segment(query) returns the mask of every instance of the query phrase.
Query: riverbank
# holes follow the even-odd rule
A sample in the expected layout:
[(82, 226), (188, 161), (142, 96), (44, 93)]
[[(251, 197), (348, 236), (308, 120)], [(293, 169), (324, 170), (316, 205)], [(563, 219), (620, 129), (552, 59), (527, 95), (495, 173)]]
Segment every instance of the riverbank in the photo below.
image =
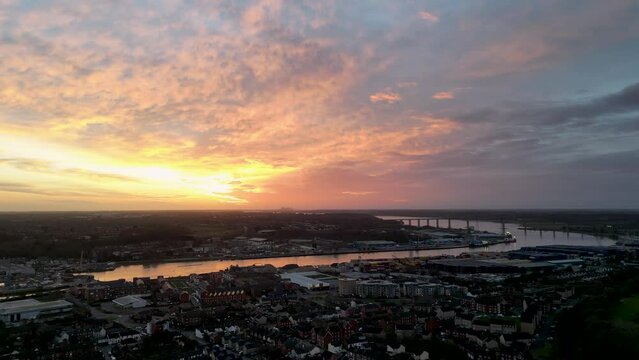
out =
[[(256, 255), (252, 255), (228, 257), (198, 257), (178, 258), (156, 259), (141, 260), (119, 261), (111, 262), (116, 267), (134, 265), (146, 265), (172, 263), (192, 262), (213, 261), (255, 260), (276, 259), (295, 257), (328, 256), (354, 254), (363, 254), (378, 253), (400, 251), (417, 251), (440, 250), (466, 248), (470, 248), (469, 244), (461, 244), (457, 245), (397, 247), (384, 249), (369, 249), (365, 250), (355, 249), (348, 249), (329, 252), (299, 253)], [(488, 245), (496, 245), (505, 242), (497, 242)], [(103, 270), (107, 272), (112, 270)], [(102, 266), (104, 263), (100, 263)]]
[[(85, 270), (81, 273), (92, 275), (98, 281), (108, 281), (122, 279), (130, 280), (136, 277), (185, 276), (194, 273), (206, 273), (225, 270), (232, 266), (238, 266), (243, 267), (258, 264), (269, 264), (279, 268), (289, 264), (316, 266), (347, 262), (359, 259), (365, 260), (416, 257), (456, 256), (466, 253), (472, 253), (488, 251), (495, 252), (511, 251), (523, 247), (560, 245), (610, 246), (616, 244), (613, 240), (586, 235), (568, 234), (561, 236), (548, 232), (525, 232), (518, 229), (519, 225), (514, 223), (470, 222), (475, 230), (498, 233), (504, 230), (511, 233), (517, 239), (517, 243), (503, 243), (482, 247), (471, 248), (464, 244), (435, 247), (414, 246), (401, 248), (370, 250), (344, 249), (337, 251), (318, 253), (264, 255), (260, 256), (244, 256), (234, 259), (220, 257), (212, 258), (192, 258), (125, 261), (118, 262), (116, 268), (109, 271), (91, 271)], [(451, 225), (461, 227), (466, 225), (466, 221), (453, 220)]]
[[(196, 262), (209, 261), (262, 260), (301, 257), (324, 256), (333, 256), (353, 254), (365, 254), (389, 252), (402, 251), (432, 251), (467, 248), (474, 249), (488, 248), (496, 245), (514, 243), (512, 239), (505, 238), (500, 240), (492, 240), (488, 243), (483, 245), (473, 246), (472, 242), (460, 244), (428, 245), (423, 245), (409, 246), (401, 245), (393, 247), (374, 249), (340, 249), (328, 252), (323, 251), (308, 253), (303, 253), (269, 254), (259, 255), (259, 254), (227, 256), (205, 257), (168, 258), (166, 259), (147, 259), (111, 262), (116, 267), (120, 266), (162, 264), (171, 263)], [(460, 228), (450, 228), (445, 231), (466, 232), (466, 229)], [(444, 228), (436, 228), (432, 227), (431, 230), (444, 230)], [(96, 271), (108, 271), (113, 269), (100, 269)], [(101, 263), (98, 265), (105, 265), (105, 263)], [(487, 230), (479, 230), (485, 232)]]

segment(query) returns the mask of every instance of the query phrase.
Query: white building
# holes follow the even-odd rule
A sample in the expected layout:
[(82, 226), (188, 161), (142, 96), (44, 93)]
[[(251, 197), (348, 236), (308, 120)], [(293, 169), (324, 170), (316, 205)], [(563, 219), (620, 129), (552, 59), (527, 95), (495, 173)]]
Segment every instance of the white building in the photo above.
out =
[(418, 291), (421, 285), (425, 285), (423, 283), (419, 282), (407, 282), (403, 284), (403, 295), (407, 297), (415, 297), (420, 295)]
[(405, 353), (405, 349), (404, 345), (400, 344), (396, 346), (398, 347), (394, 347), (390, 345), (387, 345), (387, 354), (391, 356), (393, 356)]
[(363, 297), (381, 297), (392, 298), (400, 296), (400, 286), (392, 282), (384, 280), (368, 280), (364, 281), (360, 281), (356, 283), (356, 295)]
[(36, 321), (43, 318), (50, 318), (61, 317), (71, 312), (73, 304), (65, 300), (59, 300), (46, 302), (42, 302), (34, 299), (25, 299), (0, 303), (0, 319), (8, 326), (18, 326), (30, 321)]
[(128, 308), (140, 308), (148, 306), (150, 304), (144, 299), (138, 295), (128, 295), (126, 296), (120, 297), (113, 300), (114, 303), (123, 307)]
[(322, 280), (327, 279), (331, 279), (332, 277), (313, 271), (307, 272), (297, 272), (285, 273), (281, 274), (281, 278), (295, 284), (308, 289), (325, 289), (330, 287), (330, 283)]
[(254, 247), (261, 248), (269, 247), (273, 245), (273, 241), (265, 238), (255, 237), (248, 239), (247, 242), (248, 244)]
[(417, 289), (416, 290), (416, 295), (419, 296), (437, 296), (443, 293), (443, 285), (439, 284), (422, 284), (424, 285), (419, 285)]

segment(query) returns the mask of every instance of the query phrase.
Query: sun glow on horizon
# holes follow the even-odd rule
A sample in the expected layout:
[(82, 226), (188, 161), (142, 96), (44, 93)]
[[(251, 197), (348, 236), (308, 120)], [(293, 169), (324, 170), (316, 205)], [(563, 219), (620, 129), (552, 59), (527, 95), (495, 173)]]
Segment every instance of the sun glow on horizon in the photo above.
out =
[(228, 163), (212, 169), (199, 167), (193, 162), (189, 164), (180, 163), (172, 164), (164, 162), (160, 165), (142, 161), (135, 161), (111, 158), (99, 153), (57, 145), (43, 140), (12, 134), (0, 134), (0, 169), (14, 181), (24, 180), (30, 183), (32, 188), (16, 187), (15, 192), (21, 191), (56, 196), (76, 196), (109, 195), (117, 197), (142, 197), (166, 200), (177, 199), (181, 201), (198, 200), (211, 200), (215, 202), (227, 204), (246, 204), (247, 200), (242, 197), (242, 193), (259, 193), (264, 191), (260, 183), (296, 169), (292, 167), (277, 167), (257, 161), (248, 160), (240, 163)]
[(296, 208), (300, 209), (498, 207), (636, 207), (639, 197), (637, 125), (639, 80), (633, 58), (637, 58), (638, 9), (631, 0), (567, 0), (571, 6), (558, 6), (553, 2), (485, 0), (480, 7), (471, 2), (338, 2), (257, 0), (217, 2), (169, 1), (150, 7), (144, 2), (83, 2), (33, 0), (0, 2), (0, 211), (80, 210), (231, 209), (237, 206), (254, 209)]

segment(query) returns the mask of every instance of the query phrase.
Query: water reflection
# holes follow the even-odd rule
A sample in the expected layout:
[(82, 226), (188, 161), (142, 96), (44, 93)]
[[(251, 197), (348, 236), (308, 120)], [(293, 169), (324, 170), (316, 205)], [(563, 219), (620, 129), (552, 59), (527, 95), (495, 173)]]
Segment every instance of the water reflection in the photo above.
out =
[[(178, 262), (120, 266), (112, 271), (92, 273), (97, 280), (106, 281), (120, 279), (130, 280), (135, 277), (184, 276), (194, 273), (204, 273), (218, 271), (226, 269), (233, 265), (246, 266), (261, 264), (269, 264), (279, 267), (289, 264), (308, 265), (329, 265), (334, 263), (345, 262), (360, 258), (366, 259), (419, 257), (445, 255), (457, 255), (466, 252), (486, 251), (486, 248), (458, 248), (456, 249), (424, 250), (411, 250), (368, 253), (281, 257), (280, 258), (232, 260), (210, 260), (191, 262)], [(589, 245), (609, 246), (614, 244), (613, 240), (605, 238), (565, 232), (565, 236), (559, 236), (553, 231), (532, 231), (521, 229), (517, 224), (505, 223), (505, 230), (511, 232), (517, 239), (516, 243), (501, 244), (488, 247), (489, 251), (508, 251), (517, 249), (524, 246), (536, 246), (558, 244)], [(470, 226), (477, 230), (496, 232), (502, 232), (502, 223), (479, 221), (470, 221)], [(467, 220), (451, 220), (451, 228), (466, 228)], [(440, 221), (440, 227), (445, 230), (448, 226), (448, 220)], [(411, 217), (396, 217), (389, 216), (380, 218), (389, 219), (407, 219)], [(431, 225), (436, 224), (432, 220)]]

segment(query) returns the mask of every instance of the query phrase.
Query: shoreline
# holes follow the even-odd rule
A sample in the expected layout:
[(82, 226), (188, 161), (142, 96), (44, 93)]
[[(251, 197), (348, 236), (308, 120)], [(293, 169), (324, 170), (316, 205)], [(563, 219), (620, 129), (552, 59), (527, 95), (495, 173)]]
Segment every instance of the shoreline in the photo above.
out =
[[(176, 263), (187, 263), (208, 262), (237, 261), (254, 260), (260, 264), (259, 260), (303, 257), (326, 256), (335, 256), (353, 254), (366, 254), (390, 252), (431, 251), (458, 249), (466, 248), (471, 251), (477, 251), (482, 248), (490, 252), (490, 246), (511, 243), (511, 241), (500, 240), (481, 246), (473, 246), (469, 243), (465, 244), (454, 244), (438, 246), (417, 246), (382, 249), (369, 249), (365, 250), (353, 249), (346, 249), (328, 252), (301, 253), (279, 254), (253, 255), (225, 257), (189, 257), (157, 259), (125, 260), (96, 263), (99, 266), (105, 266), (109, 263), (114, 265), (101, 269), (95, 269), (79, 271), (74, 271), (73, 274), (90, 274), (109, 273), (121, 267), (138, 265), (151, 267), (157, 265)], [(536, 227), (530, 227), (519, 221), (507, 222), (507, 224), (514, 225), (517, 230), (550, 232), (549, 231), (565, 232), (590, 236), (597, 238), (616, 240), (607, 234), (598, 234), (585, 231), (577, 231), (553, 229), (543, 229)], [(373, 216), (386, 220), (396, 220), (394, 219), (384, 219), (383, 216), (397, 216), (395, 215), (379, 215), (377, 214)], [(466, 229), (455, 228), (451, 229), (444, 229), (461, 231)], [(496, 221), (482, 220), (483, 221), (497, 223)], [(439, 229), (435, 227), (430, 227), (433, 229)]]
[[(512, 242), (505, 240), (501, 240), (481, 246), (472, 247), (470, 243), (462, 244), (422, 247), (418, 246), (397, 248), (381, 249), (369, 249), (365, 250), (351, 249), (317, 253), (302, 253), (258, 255), (236, 256), (226, 258), (224, 257), (213, 257), (203, 258), (197, 257), (181, 258), (117, 261), (97, 263), (103, 265), (110, 263), (116, 264), (114, 268), (109, 268), (101, 270), (96, 270), (77, 272), (73, 272), (76, 274), (88, 274), (105, 272), (109, 272), (119, 267), (137, 265), (147, 265), (173, 263), (193, 262), (222, 261), (274, 259), (293, 257), (324, 256), (351, 254), (361, 253), (362, 254), (401, 251), (420, 251), (443, 250), (465, 248), (471, 249), (484, 248), (488, 248), (492, 246)], [(465, 231), (465, 229), (454, 228), (449, 230)], [(382, 219), (385, 220), (394, 220), (392, 219)]]
[[(413, 251), (442, 250), (464, 248), (472, 249), (483, 248), (488, 248), (494, 245), (504, 244), (510, 242), (501, 240), (484, 246), (473, 247), (467, 244), (421, 247), (417, 246), (415, 247), (394, 249), (377, 249), (359, 250), (355, 249), (320, 253), (304, 253), (256, 255), (226, 257), (199, 257), (156, 259), (126, 260), (96, 263), (96, 265), (105, 265), (109, 263), (114, 263), (116, 267), (78, 272), (73, 271), (76, 274), (86, 274), (106, 272), (112, 271), (116, 268), (124, 266), (139, 265), (145, 265), (192, 262), (221, 261), (275, 259), (291, 257), (326, 256), (362, 253), (362, 254), (382, 252), (403, 251)], [(542, 231), (546, 232), (551, 231), (564, 232), (592, 236), (598, 238), (616, 240), (612, 236), (585, 231), (570, 231), (548, 228), (529, 227), (521, 222), (509, 222), (509, 224), (515, 225), (518, 230), (531, 231)], [(435, 230), (439, 229), (446, 230), (450, 230), (465, 231), (465, 229), (457, 228), (448, 229), (448, 228), (429, 227)], [(394, 215), (372, 215), (383, 220), (388, 220), (392, 221), (396, 219), (383, 219), (384, 216), (396, 216)], [(497, 221), (485, 220), (481, 220), (484, 221), (498, 223)]]
[[(141, 260), (119, 261), (113, 262), (116, 269), (123, 266), (142, 265), (147, 265), (173, 263), (194, 262), (224, 261), (247, 260), (277, 259), (293, 257), (326, 256), (350, 254), (361, 254), (406, 251), (419, 251), (442, 250), (464, 248), (472, 248), (467, 244), (460, 244), (458, 245), (448, 245), (442, 246), (420, 247), (399, 248), (381, 249), (355, 250), (357, 249), (340, 251), (317, 253), (299, 253), (276, 255), (263, 255), (241, 256), (229, 258), (180, 258), (149, 260)], [(78, 274), (87, 274), (107, 272), (113, 271), (115, 269), (107, 269), (95, 271), (86, 271), (75, 273)], [(506, 243), (502, 242), (491, 243), (483, 247), (486, 248), (495, 245)]]
[[(144, 265), (157, 264), (206, 261), (223, 261), (272, 259), (301, 257), (314, 256), (325, 256), (351, 254), (366, 254), (387, 252), (400, 251), (417, 251), (440, 250), (470, 248), (469, 244), (461, 244), (457, 245), (448, 245), (440, 246), (420, 247), (398, 248), (358, 250), (354, 249), (350, 250), (328, 252), (310, 253), (277, 254), (267, 255), (259, 255), (237, 256), (230, 258), (217, 257), (201, 258), (198, 257), (144, 260), (111, 261), (116, 267), (134, 265)], [(490, 243), (487, 247), (494, 245), (503, 244), (504, 242)], [(102, 271), (90, 271), (93, 272), (104, 272), (113, 270), (104, 270)]]

